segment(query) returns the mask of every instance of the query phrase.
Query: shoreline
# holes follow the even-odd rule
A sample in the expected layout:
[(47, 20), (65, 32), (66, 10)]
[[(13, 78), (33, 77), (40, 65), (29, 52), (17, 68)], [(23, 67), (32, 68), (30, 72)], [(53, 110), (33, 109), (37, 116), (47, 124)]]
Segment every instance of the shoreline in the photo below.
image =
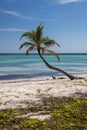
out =
[[(63, 75), (54, 75), (56, 74), (48, 76), (43, 76), (31, 77), (17, 78), (13, 78), (9, 79), (11, 78), (7, 79), (9, 78), (5, 79), (0, 79), (0, 83), (5, 82), (15, 82), (13, 81), (17, 82), (31, 80), (42, 80), (53, 79), (52, 76), (53, 76), (57, 79), (69, 79), (70, 80), (67, 76)], [(87, 74), (71, 74), (76, 77), (80, 77), (84, 78), (87, 77)]]
[(44, 97), (75, 97), (80, 98), (83, 94), (86, 99), (87, 97), (87, 75), (78, 75), (78, 77), (82, 77), (82, 79), (79, 79), (71, 80), (64, 76), (57, 76), (56, 79), (52, 79), (52, 77), (43, 77), (23, 79), (13, 80), (0, 80), (0, 109), (13, 108), (23, 108), (21, 107), (25, 108), (29, 106), (27, 105), (32, 105), (32, 103), (37, 103), (35, 104), (41, 103), (41, 99)]
[[(24, 77), (19, 76), (21, 77), (19, 78), (18, 76), (17, 78), (15, 74), (15, 79), (13, 74), (13, 77), (5, 79), (7, 78), (3, 79), (5, 78), (2, 78), (0, 80), (0, 82), (4, 82), (8, 81), (6, 82), (11, 81), (16, 81), (20, 80), (18, 81), (23, 80), (32, 80), (43, 79), (41, 80), (48, 79), (52, 79), (52, 76), (53, 75), (55, 77), (57, 78), (55, 79), (68, 78), (67, 76), (63, 75), (57, 75), (54, 74), (46, 76), (37, 76), (33, 77), (35, 76), (31, 77), (26, 77), (28, 76)], [(84, 74), (72, 74), (73, 76), (80, 77), (87, 77), (87, 74), (83, 73)], [(0, 77), (4, 77), (2, 76), (0, 76)]]

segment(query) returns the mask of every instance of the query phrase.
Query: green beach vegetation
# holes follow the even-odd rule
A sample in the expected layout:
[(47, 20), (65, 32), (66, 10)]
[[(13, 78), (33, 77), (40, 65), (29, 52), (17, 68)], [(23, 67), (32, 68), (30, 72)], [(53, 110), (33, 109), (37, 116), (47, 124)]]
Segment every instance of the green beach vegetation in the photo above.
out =
[[(68, 98), (62, 97), (64, 98), (48, 97), (43, 97), (42, 101), (42, 105), (41, 106), (32, 104), (31, 108), (29, 103), (29, 107), (25, 108), (14, 109), (10, 108), (2, 110), (0, 110), (0, 130), (87, 130), (87, 100), (84, 98)], [(38, 113), (39, 111), (39, 114), (45, 116), (46, 114), (51, 116), (49, 118), (42, 120), (36, 118), (32, 118), (29, 116), (24, 116), (22, 115), (27, 115), (30, 113)]]
[(62, 73), (72, 80), (76, 78), (74, 76), (59, 68), (53, 66), (48, 63), (43, 56), (43, 55), (45, 52), (50, 53), (50, 54), (55, 56), (58, 60), (59, 62), (59, 57), (57, 53), (56, 53), (52, 50), (51, 50), (48, 48), (54, 45), (57, 45), (59, 48), (60, 46), (55, 40), (51, 39), (48, 37), (43, 37), (43, 27), (45, 27), (41, 24), (39, 25), (38, 25), (36, 29), (29, 32), (25, 32), (21, 37), (20, 39), (25, 38), (29, 41), (28, 42), (24, 42), (20, 47), (21, 50), (23, 47), (27, 47), (26, 54), (27, 55), (31, 52), (35, 50), (37, 51), (40, 57), (45, 64), (48, 68)]

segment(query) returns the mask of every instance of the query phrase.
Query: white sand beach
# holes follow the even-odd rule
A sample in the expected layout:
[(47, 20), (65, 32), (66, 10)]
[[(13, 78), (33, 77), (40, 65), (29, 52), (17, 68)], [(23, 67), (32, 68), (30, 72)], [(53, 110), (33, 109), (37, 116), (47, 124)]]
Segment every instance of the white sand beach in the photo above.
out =
[(69, 97), (73, 96), (76, 97), (85, 96), (83, 97), (87, 98), (87, 77), (86, 75), (84, 80), (84, 78), (80, 79), (70, 80), (68, 78), (64, 77), (56, 77), (56, 79), (52, 79), (52, 77), (36, 78), (31, 79), (27, 79), (9, 80), (1, 80), (0, 83), (0, 109), (13, 108), (28, 107), (26, 106), (33, 103), (33, 102), (37, 104), (39, 101), (39, 103), (41, 102), (41, 98), (44, 97), (54, 96), (57, 97)]

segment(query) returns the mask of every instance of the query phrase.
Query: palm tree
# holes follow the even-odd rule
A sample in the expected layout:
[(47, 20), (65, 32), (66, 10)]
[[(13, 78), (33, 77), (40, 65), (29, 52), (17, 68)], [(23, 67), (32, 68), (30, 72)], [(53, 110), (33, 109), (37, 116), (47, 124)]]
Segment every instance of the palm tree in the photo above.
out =
[(22, 35), (20, 39), (24, 38), (24, 37), (28, 39), (28, 42), (24, 42), (20, 47), (20, 49), (26, 46), (27, 47), (28, 47), (26, 51), (26, 55), (27, 55), (34, 50), (36, 50), (38, 53), (40, 57), (45, 64), (49, 69), (55, 70), (62, 73), (72, 80), (75, 78), (75, 77), (63, 70), (59, 68), (57, 68), (51, 65), (47, 62), (43, 56), (44, 53), (47, 52), (53, 55), (59, 60), (59, 58), (58, 54), (57, 54), (53, 51), (48, 48), (53, 45), (57, 45), (59, 48), (60, 46), (55, 40), (51, 39), (48, 37), (43, 37), (43, 25), (41, 24), (39, 25), (38, 25), (36, 29), (32, 31), (28, 32), (26, 32)]

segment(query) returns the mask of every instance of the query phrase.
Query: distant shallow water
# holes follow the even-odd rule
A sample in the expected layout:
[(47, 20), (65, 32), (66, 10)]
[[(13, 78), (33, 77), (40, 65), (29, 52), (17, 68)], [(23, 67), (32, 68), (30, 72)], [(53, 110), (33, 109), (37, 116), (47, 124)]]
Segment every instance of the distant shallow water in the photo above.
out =
[[(26, 56), (23, 54), (0, 54), (0, 80), (19, 79), (17, 78), (31, 78), (45, 76), (50, 76), (54, 75), (58, 76), (62, 75), (61, 73), (48, 69), (42, 61), (37, 54), (31, 54), (27, 56)], [(87, 54), (67, 54), (69, 55), (64, 54), (60, 54), (60, 62), (58, 62), (56, 58), (52, 56), (47, 54), (48, 55), (44, 55), (45, 59), (52, 65), (60, 68), (67, 71), (68, 72), (72, 74), (87, 74)]]

